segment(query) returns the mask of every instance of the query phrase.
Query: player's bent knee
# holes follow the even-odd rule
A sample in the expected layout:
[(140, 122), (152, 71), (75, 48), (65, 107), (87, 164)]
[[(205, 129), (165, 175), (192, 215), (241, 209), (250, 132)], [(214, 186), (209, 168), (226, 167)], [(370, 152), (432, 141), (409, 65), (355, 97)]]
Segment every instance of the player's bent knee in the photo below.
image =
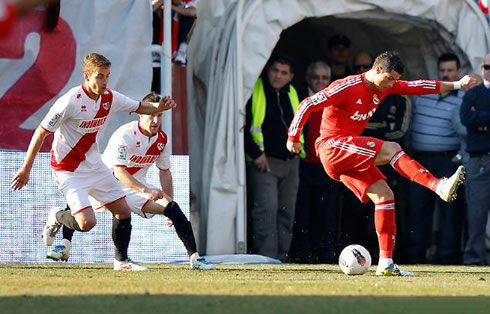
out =
[(94, 219), (86, 219), (88, 220), (83, 220), (80, 222), (78, 222), (79, 225), (82, 232), (87, 232), (91, 230), (96, 224), (96, 220)]
[(383, 146), (383, 148), (388, 154), (393, 155), (403, 149), (401, 147), (398, 143), (394, 142), (385, 142)]

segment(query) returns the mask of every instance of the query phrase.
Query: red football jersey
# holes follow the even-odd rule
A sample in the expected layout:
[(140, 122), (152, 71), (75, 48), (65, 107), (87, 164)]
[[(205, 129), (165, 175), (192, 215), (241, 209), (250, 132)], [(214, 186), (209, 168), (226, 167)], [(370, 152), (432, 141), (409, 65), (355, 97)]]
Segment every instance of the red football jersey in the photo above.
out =
[(370, 89), (366, 86), (365, 81), (364, 74), (360, 74), (347, 77), (334, 82), (326, 88), (311, 96), (304, 99), (301, 103), (289, 128), (288, 136), (290, 141), (299, 142), (300, 132), (312, 111), (324, 109), (322, 119), (320, 134), (321, 139), (329, 138), (335, 136), (359, 136), (363, 131), (366, 126), (384, 97), (390, 94), (417, 95), (432, 94), (439, 93), (440, 89), (440, 81), (428, 80), (406, 81), (396, 80), (391, 87), (381, 92), (375, 89)]

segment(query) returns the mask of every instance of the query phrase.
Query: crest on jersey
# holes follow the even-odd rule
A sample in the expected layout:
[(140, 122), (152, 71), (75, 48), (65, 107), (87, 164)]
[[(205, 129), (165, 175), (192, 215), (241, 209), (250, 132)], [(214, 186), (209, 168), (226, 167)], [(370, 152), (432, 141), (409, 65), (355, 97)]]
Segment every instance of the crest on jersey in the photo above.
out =
[(118, 159), (122, 160), (126, 160), (127, 158), (127, 148), (124, 146), (119, 146), (117, 150), (117, 153)]
[(373, 96), (373, 103), (377, 105), (379, 104), (379, 99), (377, 95), (375, 93)]
[(111, 106), (109, 102), (106, 102), (102, 104), (102, 105), (105, 110), (109, 110), (110, 106)]
[(325, 101), (326, 101), (327, 98), (324, 92), (319, 92), (311, 96), (310, 97), (310, 101), (315, 105), (316, 105)]
[(79, 94), (81, 93), (77, 94), (76, 98), (79, 99), (81, 98), (81, 94)]
[(163, 151), (163, 150), (165, 146), (163, 143), (157, 143), (157, 148), (160, 152)]
[(140, 141), (137, 141), (135, 145), (138, 149), (141, 145)]
[(86, 108), (87, 108), (86, 105), (82, 105), (81, 108), (81, 112), (86, 112), (87, 111)]
[(370, 141), (368, 143), (367, 141), (367, 146), (372, 147), (370, 148), (374, 148), (376, 144), (374, 143), (376, 142)]
[(53, 116), (48, 123), (48, 125), (52, 127), (55, 126), (61, 116), (59, 113), (54, 114)]
[(359, 98), (356, 103), (356, 104), (361, 105), (362, 103), (362, 102), (361, 98)]

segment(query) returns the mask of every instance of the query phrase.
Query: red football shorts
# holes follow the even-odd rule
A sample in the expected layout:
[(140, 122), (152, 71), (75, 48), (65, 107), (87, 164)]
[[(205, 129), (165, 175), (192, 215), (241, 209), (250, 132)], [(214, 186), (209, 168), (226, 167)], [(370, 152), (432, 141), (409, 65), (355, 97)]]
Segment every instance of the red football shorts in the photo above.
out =
[(332, 179), (343, 182), (364, 204), (370, 200), (366, 193), (369, 186), (380, 180), (386, 180), (386, 178), (378, 168), (375, 163), (375, 159), (382, 146), (385, 141), (371, 137), (367, 137), (338, 136), (320, 140), (316, 143), (317, 147), (317, 152), (325, 170)]

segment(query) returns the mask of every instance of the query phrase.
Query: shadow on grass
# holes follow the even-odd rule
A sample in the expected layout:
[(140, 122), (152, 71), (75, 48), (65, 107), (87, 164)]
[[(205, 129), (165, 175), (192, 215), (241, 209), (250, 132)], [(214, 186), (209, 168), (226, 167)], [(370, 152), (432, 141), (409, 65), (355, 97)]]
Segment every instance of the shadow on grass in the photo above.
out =
[(410, 297), (344, 296), (222, 296), (200, 295), (95, 295), (73, 296), (30, 296), (0, 297), (0, 313), (68, 313), (72, 314), (83, 313), (140, 313), (230, 313), (234, 314), (249, 313), (345, 313), (393, 313), (397, 314), (408, 313), (466, 313), (470, 314), (489, 313), (490, 298), (486, 297)]

